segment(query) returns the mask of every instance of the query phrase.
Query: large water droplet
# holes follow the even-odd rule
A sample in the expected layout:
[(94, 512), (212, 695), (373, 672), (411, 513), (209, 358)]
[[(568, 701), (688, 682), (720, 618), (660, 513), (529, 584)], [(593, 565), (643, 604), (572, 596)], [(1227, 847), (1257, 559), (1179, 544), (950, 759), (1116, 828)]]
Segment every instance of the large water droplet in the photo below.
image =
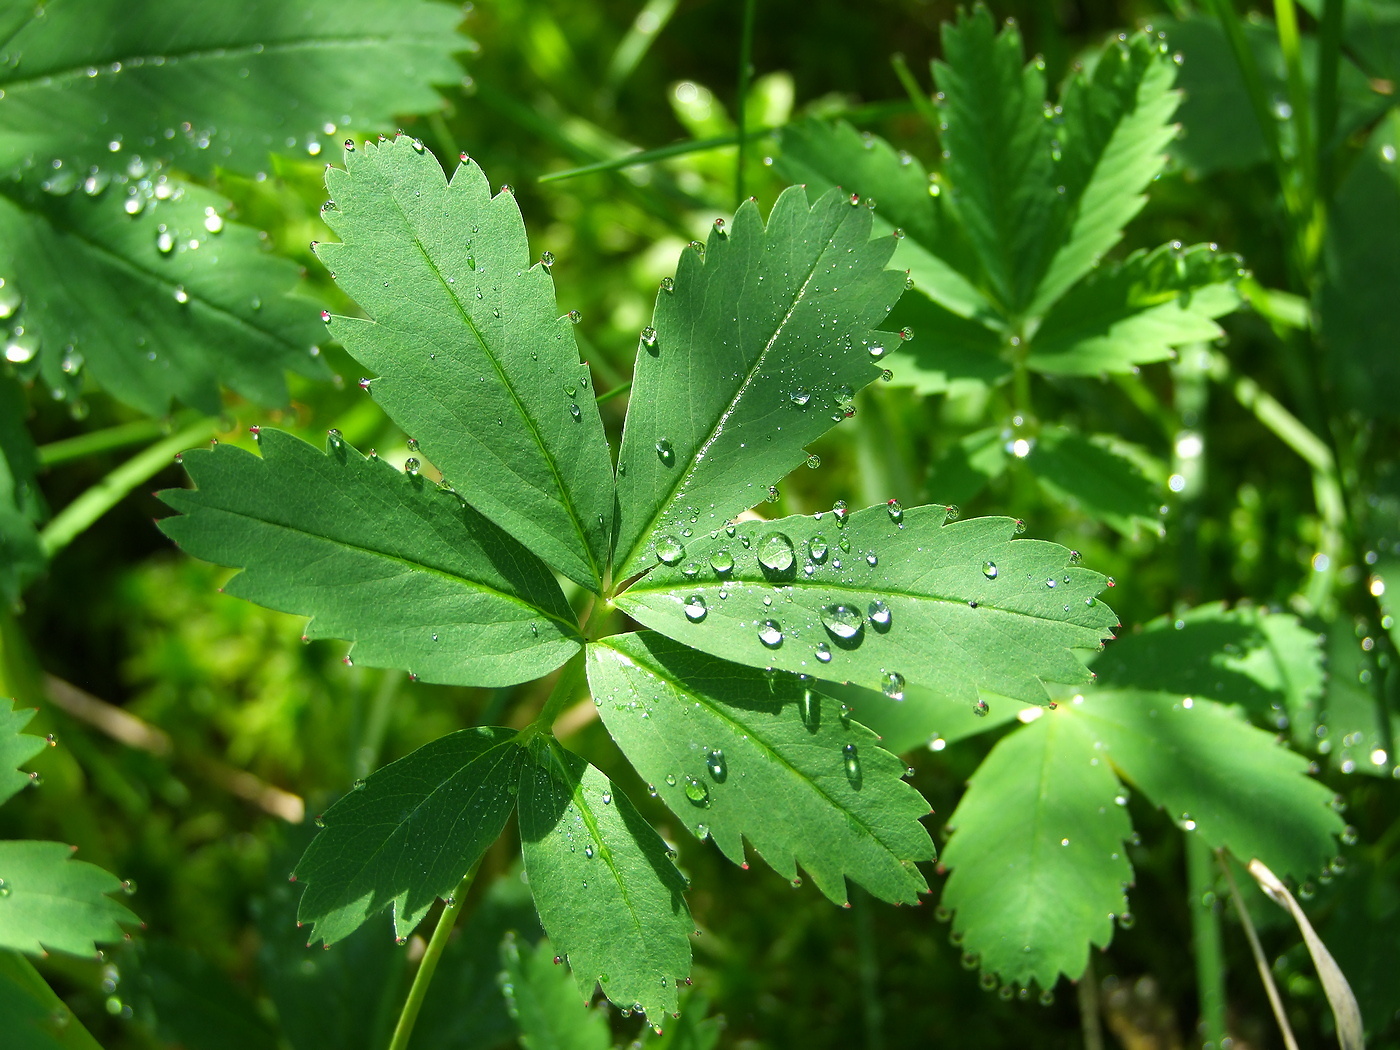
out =
[(768, 619), (761, 622), (758, 627), (758, 636), (763, 645), (769, 648), (777, 648), (781, 646), (784, 636), (780, 625), (774, 620)]
[(826, 540), (820, 533), (811, 538), (809, 542), (809, 553), (811, 558), (814, 562), (821, 563), (825, 561), (829, 552), (829, 548)]
[(789, 395), (790, 402), (799, 407), (805, 407), (811, 400), (811, 394), (804, 388), (795, 388)]
[(763, 567), (774, 572), (785, 572), (791, 568), (795, 560), (794, 546), (790, 538), (785, 533), (775, 532), (765, 537), (758, 548), (758, 560)]
[(685, 779), (684, 793), (690, 802), (698, 806), (707, 807), (710, 802), (709, 790), (707, 785), (692, 775), (687, 775)]
[(657, 347), (657, 334), (655, 329), (650, 326), (646, 326), (641, 332), (640, 338), (643, 345), (649, 350), (655, 352)]
[(905, 680), (903, 675), (895, 671), (883, 671), (881, 677), (881, 689), (884, 695), (890, 699), (901, 702), (904, 698)]
[(839, 603), (822, 607), (820, 614), (823, 624), (832, 635), (841, 640), (848, 640), (856, 638), (862, 633), (865, 621), (859, 610), (849, 604)]
[(684, 557), (685, 549), (681, 542), (673, 536), (666, 536), (657, 541), (655, 550), (658, 560), (666, 565), (675, 565)]
[(999, 572), (998, 568), (994, 562), (987, 560), (982, 565), (982, 571), (985, 577), (990, 580), (998, 578)]
[(845, 500), (838, 500), (834, 503), (832, 512), (838, 528), (844, 528), (848, 519), (848, 506)]
[(714, 552), (710, 557), (710, 563), (714, 571), (718, 574), (722, 575), (727, 574), (732, 571), (734, 564), (734, 560), (727, 549), (721, 549)]
[(707, 614), (707, 606), (702, 596), (695, 595), (688, 598), (683, 608), (687, 619), (696, 623), (703, 621)]

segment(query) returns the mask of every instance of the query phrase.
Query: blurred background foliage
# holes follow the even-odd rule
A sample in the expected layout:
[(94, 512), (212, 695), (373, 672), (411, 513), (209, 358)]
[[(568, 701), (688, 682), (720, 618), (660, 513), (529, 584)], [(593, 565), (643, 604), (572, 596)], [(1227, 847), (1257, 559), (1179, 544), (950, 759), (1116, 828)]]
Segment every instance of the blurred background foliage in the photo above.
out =
[[(1397, 462), (1395, 287), (1400, 286), (1394, 87), (1400, 7), (1356, 0), (1346, 8), (1380, 11), (1372, 25), (1346, 23), (1335, 144), (1322, 174), (1337, 228), (1376, 243), (1315, 242), (1279, 192), (1301, 164), (1289, 139), (1287, 70), (1268, 11), (1239, 19), (1284, 134), (1272, 159), (1212, 3), (996, 0), (994, 14), (1014, 18), (1053, 85), (1112, 34), (1153, 22), (1185, 57), (1177, 83), (1187, 91), (1169, 165), (1115, 256), (1168, 241), (1213, 242), (1245, 259), (1247, 307), (1224, 319), (1225, 338), (1119, 379), (1036, 377), (1038, 421), (1110, 435), (1141, 451), (1163, 526), (1112, 529), (1043, 490), (1016, 463), (987, 481), (951, 470), (960, 440), (991, 425), (1016, 430), (1005, 397), (984, 387), (927, 396), (893, 383), (864, 391), (855, 416), (814, 447), (822, 467), (789, 477), (774, 515), (886, 500), (958, 502), (964, 515), (1010, 512), (1118, 580), (1113, 603), (1129, 633), (1151, 618), (1213, 600), (1292, 610), (1327, 638), (1330, 684), (1323, 708), (1360, 710), (1350, 740), (1304, 739), (1359, 830), (1344, 871), (1314, 889), (1308, 906), (1358, 990), (1374, 1046), (1400, 1045), (1394, 947), (1400, 940), (1400, 785), (1365, 760), (1393, 731), (1373, 705), (1396, 695), (1387, 601), (1400, 591), (1400, 473)], [(285, 881), (316, 814), (367, 772), (457, 727), (488, 722), (523, 725), (542, 699), (541, 682), (499, 691), (421, 686), (401, 674), (345, 666), (336, 643), (302, 644), (300, 620), (217, 596), (225, 572), (181, 557), (150, 525), (162, 508), (145, 490), (185, 483), (173, 462), (60, 552), (5, 622), (3, 691), (41, 709), (32, 730), (59, 738), (37, 761), (43, 784), (0, 812), (0, 838), (60, 838), (137, 887), (129, 902), (145, 925), (97, 962), (51, 957), (39, 967), (105, 1047), (373, 1048), (385, 1044), (418, 942), (395, 947), (386, 922), (372, 925), (330, 951), (307, 951), (293, 921), (297, 888)], [(624, 385), (658, 285), (685, 244), (735, 207), (735, 145), (685, 153), (651, 164), (542, 182), (539, 177), (680, 141), (733, 134), (744, 5), (707, 0), (494, 0), (461, 12), (460, 80), (438, 84), (442, 109), (399, 119), (447, 164), (465, 150), (521, 202), (534, 251), (552, 251), (561, 311), (581, 310), (578, 336), (600, 392)], [(1083, 1003), (1100, 1013), (1108, 1042), (1131, 1048), (1196, 1046), (1196, 993), (1182, 840), (1164, 815), (1135, 810), (1133, 924), (1093, 963), (1097, 1001), (1062, 983), (1053, 1003), (1004, 1002), (980, 989), (932, 907), (897, 912), (856, 892), (851, 910), (695, 846), (683, 851), (698, 929), (692, 1006), (723, 1016), (723, 1027), (655, 1038), (640, 1020), (607, 1016), (615, 1041), (778, 1048), (921, 1045), (1070, 1047), (1084, 1044)], [(775, 128), (800, 115), (839, 115), (931, 163), (939, 147), (889, 61), (901, 53), (921, 80), (955, 4), (925, 0), (764, 0), (756, 5), (746, 126)], [(499, 844), (485, 862), (468, 918), (440, 971), (415, 1047), (514, 1046), (517, 1025), (498, 979), (503, 934), (516, 930), (526, 972), (539, 930), (509, 849)], [(304, 267), (301, 294), (332, 311), (351, 310), (306, 246), (330, 234), (320, 221), (323, 157), (272, 155), (262, 171), (214, 169), (197, 175), (233, 203), (229, 218), (266, 232), (269, 246)], [(217, 439), (250, 445), (248, 425), (278, 425), (319, 443), (329, 427), (399, 463), (407, 442), (357, 388), (358, 366), (334, 346), (324, 347), (333, 382), (291, 375), (289, 405), (267, 410), (227, 393)], [(1303, 1046), (1330, 1046), (1330, 1022), (1316, 978), (1284, 915), (1258, 899), (1257, 917)], [(30, 387), (23, 415), (39, 447), (146, 418), (90, 385), (75, 402)], [(1333, 449), (1351, 501), (1344, 536), (1329, 538), (1315, 471), (1267, 426), (1249, 390), (1262, 390)], [(944, 820), (999, 731), (909, 754), (914, 783)], [(1236, 1047), (1279, 1045), (1241, 932), (1226, 918), (1229, 1012)], [(583, 722), (570, 745), (625, 785), (662, 833), (679, 840), (672, 816), (646, 794), (597, 722)], [(131, 454), (112, 447), (42, 468), (46, 504), (62, 509)], [(1379, 364), (1331, 373), (1310, 310), (1328, 295), (1343, 299), (1325, 336), (1344, 344), (1360, 328)], [(742, 186), (767, 209), (783, 185), (770, 161), (775, 140), (759, 136), (749, 145)], [(609, 436), (619, 438), (626, 398), (603, 404)], [(1304, 5), (1304, 33), (1320, 32), (1321, 1)], [(1180, 446), (1184, 429), (1203, 436), (1204, 452)]]

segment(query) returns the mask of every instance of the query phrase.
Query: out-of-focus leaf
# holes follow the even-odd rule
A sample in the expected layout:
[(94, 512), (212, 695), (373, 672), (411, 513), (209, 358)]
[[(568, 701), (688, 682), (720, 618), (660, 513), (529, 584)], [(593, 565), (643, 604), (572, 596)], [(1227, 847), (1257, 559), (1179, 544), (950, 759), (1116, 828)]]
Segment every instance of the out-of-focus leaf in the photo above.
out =
[(557, 667), (581, 646), (574, 618), (553, 576), (533, 554), (454, 495), (355, 451), (333, 434), (328, 455), (282, 432), (265, 430), (260, 433), (261, 458), (230, 446), (186, 453), (183, 460), (198, 489), (163, 491), (162, 498), (182, 514), (161, 520), (161, 529), (192, 555), (245, 569), (225, 586), (226, 592), (282, 611), (309, 614), (307, 638), (337, 637), (355, 641), (354, 657), (370, 666), (405, 668), (426, 681), (498, 686), (532, 679)]
[[(1339, 618), (1328, 625), (1325, 639), (1327, 670), (1325, 691), (1321, 699), (1316, 734), (1318, 751), (1325, 755), (1333, 768), (1345, 774), (1391, 775), (1399, 757), (1388, 753), (1387, 738), (1393, 740), (1400, 736), (1400, 716), (1388, 713), (1378, 701), (1374, 688), (1374, 667), (1363, 650), (1350, 618)], [(1386, 732), (1385, 720), (1390, 719), (1390, 734)]]
[(864, 725), (879, 734), (882, 747), (896, 754), (902, 754), (917, 747), (925, 747), (934, 752), (942, 751), (950, 744), (1000, 727), (1032, 709), (1009, 699), (989, 697), (986, 708), (972, 707), (931, 687), (907, 685), (903, 701), (893, 701), (880, 691), (850, 684), (822, 681), (818, 688), (843, 704)]
[(258, 1004), (229, 979), (228, 975), (192, 949), (169, 941), (153, 939), (143, 945), (139, 973), (140, 986), (154, 1008), (159, 1036), (184, 1050), (278, 1050), (279, 1040), (259, 1010)]
[(1105, 445), (1068, 428), (1055, 428), (1042, 431), (1025, 461), (1027, 466), (1050, 495), (1128, 537), (1135, 537), (1141, 528), (1160, 536), (1164, 532), (1159, 510), (1163, 493), (1138, 468), (1136, 464)]
[(1010, 518), (980, 518), (946, 523), (945, 507), (876, 507), (849, 514), (740, 522), (711, 539), (690, 540), (671, 565), (661, 565), (616, 598), (615, 604), (640, 622), (683, 643), (731, 661), (844, 680), (898, 694), (906, 683), (932, 686), (971, 706), (984, 689), (1029, 703), (1044, 703), (1046, 681), (1075, 683), (1089, 678), (1074, 649), (1092, 649), (1110, 634), (1116, 615), (1094, 597), (1107, 583), (1104, 576), (1072, 564), (1068, 549), (1046, 541), (1013, 539), (1017, 524)]
[(942, 169), (955, 211), (981, 265), (989, 292), (1005, 315), (1017, 316), (1030, 304), (1052, 248), (1045, 237), (1056, 209), (1049, 123), (1044, 116), (1045, 78), (1037, 63), (1023, 65), (1022, 37), (1013, 26), (998, 32), (989, 11), (980, 5), (942, 27), (944, 59), (933, 64), (934, 80), (946, 98), (942, 110), (946, 125), (941, 138), (947, 156)]
[(226, 220), (229, 202), (210, 191), (159, 176), (153, 189), (131, 188), (136, 195), (123, 197), (115, 184), (102, 192), (46, 192), (25, 182), (0, 181), (0, 289), (22, 334), (12, 337), (6, 356), (24, 377), (39, 375), (50, 389), (65, 396), (75, 395), (86, 372), (117, 398), (149, 414), (164, 415), (175, 400), (213, 414), (219, 410), (221, 384), (259, 404), (278, 405), (287, 402), (286, 370), (324, 379), (328, 374), (314, 344), (325, 337), (311, 302), (288, 295), (298, 273), (293, 262), (270, 255), (254, 229)]
[(472, 44), (454, 31), (461, 15), (451, 6), (414, 0), (387, 6), (373, 0), (304, 0), (293, 5), (270, 0), (211, 5), (194, 0), (173, 0), (134, 7), (123, 0), (57, 0), (44, 4), (13, 4), (29, 10), (5, 38), (10, 60), (0, 72), (0, 168), (51, 171), (56, 160), (79, 181), (94, 166), (99, 169), (127, 168), (135, 157), (175, 159), (183, 169), (206, 173), (218, 165), (256, 171), (271, 152), (320, 153), (323, 143), (352, 129), (384, 128), (399, 114), (439, 108), (440, 100), (429, 84), (456, 84), (461, 74), (450, 55)]
[(91, 956), (96, 950), (95, 943), (122, 939), (121, 923), (134, 924), (137, 920), (125, 906), (107, 895), (121, 891), (123, 885), (116, 877), (96, 865), (71, 859), (73, 848), (62, 843), (25, 840), (0, 842), (0, 946), (37, 955), (46, 951)]
[(907, 270), (916, 288), (957, 318), (991, 317), (994, 307), (968, 277), (977, 273), (977, 264), (939, 186), (912, 154), (897, 152), (881, 137), (860, 133), (845, 122), (826, 123), (810, 119), (782, 128), (777, 168), (790, 182), (806, 184), (809, 194), (839, 188), (864, 200), (876, 202), (873, 229), (881, 234), (900, 229), (904, 235), (896, 247), (890, 266)]
[(1124, 845), (1132, 830), (1119, 781), (1098, 752), (1094, 729), (1062, 706), (1002, 739), (978, 768), (949, 822), (953, 832), (942, 861), (951, 871), (941, 902), (955, 911), (954, 929), (962, 933), (964, 950), (977, 956), (980, 967), (1004, 983), (1052, 988), (1061, 974), (1075, 979), (1084, 972), (1090, 944), (1105, 948), (1112, 938), (1114, 917), (1127, 911), (1125, 890), (1133, 875)]
[(617, 490), (620, 506), (615, 577), (622, 579), (656, 563), (658, 542), (684, 529), (707, 532), (766, 497), (768, 488), (808, 458), (804, 447), (849, 414), (853, 393), (879, 376), (878, 362), (900, 342), (895, 335), (874, 330), (901, 295), (903, 275), (885, 268), (896, 239), (870, 240), (870, 212), (832, 191), (809, 206), (799, 187), (781, 194), (765, 227), (753, 202), (741, 205), (728, 232), (712, 231), (705, 252), (684, 251), (673, 283), (658, 294), (653, 330), (641, 339), (618, 468)]
[(1198, 607), (1178, 616), (1163, 617), (1114, 641), (1092, 666), (1101, 684), (1111, 689), (1128, 688), (1176, 693), (1184, 697), (1207, 698), (1244, 708), (1253, 717), (1282, 728), (1292, 722), (1295, 741), (1301, 745), (1314, 744), (1313, 727), (1325, 677), (1320, 637), (1289, 614), (1271, 613), (1246, 605), (1231, 610), (1219, 603)]
[(577, 992), (567, 970), (554, 964), (554, 948), (545, 940), (534, 946), (520, 944), (513, 932), (508, 932), (500, 945), (501, 984), (511, 1015), (519, 1024), (521, 1045), (527, 1050), (609, 1050), (611, 1044), (607, 1022), (600, 1012), (579, 1001)]
[(17, 952), (0, 950), (0, 1018), (4, 1018), (6, 1044), (9, 1050), (101, 1050), (100, 1046), (67, 1006), (53, 991), (29, 961)]
[(343, 797), (317, 821), (324, 826), (297, 865), (297, 878), (308, 883), (298, 910), (299, 921), (313, 923), (312, 936), (330, 944), (350, 934), (372, 915), (392, 904), (397, 938), (408, 937), (437, 899), (446, 899), (499, 834), (513, 809), (523, 751), (516, 743), (516, 730), (480, 727), (447, 735), (380, 769)]
[(1214, 319), (1238, 307), (1239, 298), (1234, 286), (1241, 260), (1212, 246), (1172, 244), (1135, 252), (1120, 264), (1105, 265), (1070, 291), (1052, 308), (1032, 341), (1028, 361), (1031, 369), (1050, 374), (1090, 375), (1129, 371), (1136, 365), (1169, 359), (1180, 345), (1214, 339), (1222, 333)]
[(905, 765), (879, 745), (878, 738), (863, 726), (839, 716), (838, 705), (790, 675), (766, 676), (764, 672), (721, 661), (651, 632), (612, 636), (589, 647), (589, 681), (606, 726), (631, 763), (687, 827), (703, 838), (706, 833), (733, 863), (745, 863), (744, 838), (784, 879), (794, 879), (800, 863), (823, 893), (836, 903), (847, 903), (846, 878), (884, 900), (913, 903), (928, 886), (914, 863), (935, 856), (932, 842), (919, 820), (929, 812), (927, 803), (902, 778)]
[(671, 861), (664, 842), (604, 774), (555, 743), (537, 738), (521, 774), (519, 821), (525, 867), (540, 918), (550, 940), (569, 962), (583, 1000), (591, 999), (596, 983), (614, 1004), (646, 1013), (655, 1023), (677, 1008), (677, 986), (690, 972), (690, 917), (684, 897), (685, 880)]
[(547, 266), (531, 264), (525, 228), (512, 193), (492, 195), (483, 171), (465, 160), (448, 181), (436, 159), (411, 139), (397, 139), (344, 152), (346, 169), (329, 169), (326, 184), (335, 204), (323, 216), (343, 242), (318, 245), (317, 255), (371, 319), (334, 318), (330, 328), (352, 354), (379, 376), (368, 387), (377, 402), (411, 436), (464, 499), (577, 583), (600, 590), (609, 553), (614, 503), (610, 457), (585, 366), (580, 363), (571, 322), (558, 311)]
[(1131, 690), (1096, 690), (1081, 704), (1073, 704), (1075, 717), (1082, 720), (1116, 770), (1186, 830), (1199, 835), (1213, 848), (1227, 848), (1244, 862), (1257, 857), (1279, 874), (1301, 880), (1322, 870), (1336, 853), (1336, 839), (1344, 824), (1331, 806), (1332, 791), (1306, 775), (1308, 760), (1276, 742), (1275, 735), (1252, 727), (1222, 704), (1172, 693)]
[(973, 432), (961, 438), (932, 464), (925, 488), (929, 498), (939, 503), (954, 506), (971, 500), (989, 484), (1005, 472), (1011, 460), (1007, 447), (1007, 435), (1000, 426)]
[(36, 709), (15, 707), (12, 700), (0, 700), (0, 805), (10, 799), (31, 782), (28, 774), (17, 768), (42, 751), (45, 745), (45, 739), (21, 732), (36, 713)]
[(995, 385), (1012, 376), (1012, 367), (1001, 355), (1007, 344), (1005, 335), (980, 322), (960, 316), (922, 295), (908, 293), (901, 301), (890, 321), (911, 329), (915, 336), (889, 363), (893, 384), (911, 386), (923, 394), (949, 393), (954, 396)]
[[(45, 562), (35, 525), (43, 517), (43, 504), (35, 478), (37, 458), (33, 442), (24, 426), (25, 398), (22, 390), (14, 378), (0, 374), (0, 607), (10, 605), (17, 601), (24, 587), (44, 570)], [(0, 295), (4, 294), (5, 286), (0, 286)]]
[(1400, 317), (1394, 303), (1395, 274), (1400, 273), (1400, 245), (1392, 233), (1400, 222), (1400, 163), (1396, 163), (1400, 142), (1400, 113), (1394, 111), (1374, 130), (1363, 152), (1340, 187), (1329, 218), (1324, 254), (1325, 280), (1319, 302), (1321, 332), (1328, 351), (1323, 360), (1350, 406), (1369, 417), (1400, 418), (1400, 409), (1393, 391), (1400, 389)]
[(1166, 160), (1165, 147), (1176, 131), (1170, 122), (1180, 96), (1172, 88), (1176, 69), (1159, 39), (1140, 32), (1107, 45), (1091, 68), (1071, 76), (1060, 98), (1063, 121), (1055, 129), (1059, 159), (1055, 171), (1065, 237), (1047, 266), (1029, 313), (1040, 315), (1098, 263), (1099, 259), (1121, 239), (1123, 227), (1139, 212), (1146, 199), (1142, 192), (1160, 172)]

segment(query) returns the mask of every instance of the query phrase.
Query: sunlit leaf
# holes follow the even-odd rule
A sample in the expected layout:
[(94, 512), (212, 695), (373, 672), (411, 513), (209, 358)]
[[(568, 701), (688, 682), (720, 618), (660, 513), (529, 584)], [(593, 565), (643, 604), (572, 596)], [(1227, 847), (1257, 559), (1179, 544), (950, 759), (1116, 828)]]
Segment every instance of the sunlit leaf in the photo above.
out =
[(16, 952), (0, 950), (0, 1016), (5, 1019), (8, 1044), (13, 1050), (100, 1050), (100, 1046), (69, 1008), (49, 986), (28, 960)]
[(600, 590), (608, 556), (614, 503), (610, 459), (586, 366), (580, 363), (570, 321), (557, 309), (547, 266), (531, 264), (524, 226), (512, 193), (492, 194), (482, 170), (466, 160), (448, 181), (435, 158), (406, 137), (345, 152), (346, 170), (330, 169), (326, 183), (336, 205), (324, 215), (343, 243), (319, 245), (317, 254), (371, 319), (335, 318), (330, 331), (377, 377), (368, 390), (468, 502), (573, 580)]
[(553, 962), (554, 949), (547, 940), (533, 946), (519, 943), (513, 931), (507, 933), (500, 946), (501, 983), (511, 1015), (520, 1027), (520, 1043), (527, 1050), (608, 1050), (611, 1046), (607, 1022), (602, 1013), (581, 1003), (568, 971)]
[(1106, 442), (1098, 442), (1074, 430), (1062, 427), (1043, 430), (1025, 459), (1027, 466), (1046, 490), (1058, 500), (1111, 527), (1126, 536), (1134, 538), (1142, 528), (1155, 535), (1163, 534), (1160, 509), (1164, 491), (1143, 474), (1132, 460), (1117, 454)]
[(13, 701), (0, 700), (0, 805), (9, 799), (31, 783), (29, 774), (17, 768), (43, 750), (46, 742), (43, 738), (21, 732), (37, 712), (32, 708), (12, 707)]
[(1063, 708), (1051, 711), (1001, 740), (979, 767), (948, 823), (954, 831), (941, 862), (952, 871), (942, 895), (942, 905), (955, 910), (954, 928), (983, 971), (994, 974), (1004, 983), (1052, 988), (1061, 974), (1078, 979), (1087, 964), (1090, 944), (1105, 948), (1113, 936), (1114, 917), (1127, 911), (1125, 890), (1133, 875), (1124, 844), (1132, 832), (1121, 787), (1108, 762), (1099, 755), (1093, 728)]
[(934, 858), (933, 844), (919, 820), (929, 812), (927, 803), (903, 780), (904, 764), (880, 746), (876, 735), (839, 714), (839, 705), (789, 675), (772, 675), (724, 662), (651, 632), (613, 636), (589, 647), (589, 679), (604, 722), (630, 762), (691, 831), (711, 838), (734, 863), (745, 863), (744, 839), (784, 878), (794, 879), (799, 863), (822, 892), (837, 903), (847, 903), (847, 877), (881, 899), (912, 903), (928, 888), (913, 862)]
[(827, 677), (897, 693), (905, 683), (930, 685), (971, 706), (983, 689), (1032, 704), (1046, 701), (1044, 682), (1081, 682), (1089, 675), (1072, 650), (1094, 648), (1109, 635), (1117, 617), (1095, 597), (1107, 582), (1102, 575), (1073, 565), (1068, 549), (1046, 541), (1014, 539), (1017, 524), (1010, 518), (979, 518), (947, 523), (944, 507), (874, 507), (858, 512), (741, 522), (711, 538), (676, 540), (675, 564), (659, 566), (615, 599), (617, 606), (639, 621), (683, 643), (735, 662)]
[(542, 924), (554, 946), (568, 961), (583, 999), (590, 999), (597, 984), (614, 1004), (646, 1013), (654, 1023), (677, 1007), (677, 985), (689, 972), (691, 919), (683, 896), (685, 881), (668, 856), (666, 845), (616, 786), (598, 770), (556, 744), (537, 740), (521, 775), (519, 818), (525, 868)]
[(581, 645), (572, 614), (548, 568), (516, 541), (457, 498), (420, 477), (401, 472), (374, 458), (363, 457), (333, 435), (328, 454), (279, 431), (264, 430), (260, 436), (262, 458), (229, 446), (186, 453), (183, 459), (197, 489), (164, 491), (162, 498), (182, 514), (161, 520), (162, 531), (195, 556), (245, 569), (225, 586), (227, 592), (274, 609), (311, 615), (305, 637), (354, 640), (354, 659), (370, 666), (405, 668), (426, 681), (498, 686), (536, 678), (562, 664)]
[(727, 232), (713, 230), (703, 251), (685, 250), (672, 286), (659, 292), (652, 331), (641, 339), (618, 469), (617, 489), (621, 507), (616, 549), (619, 580), (655, 563), (658, 540), (686, 529), (709, 531), (767, 496), (769, 487), (807, 459), (806, 446), (850, 413), (853, 393), (879, 376), (878, 361), (899, 344), (898, 336), (873, 329), (899, 298), (904, 275), (885, 269), (895, 238), (870, 239), (870, 212), (833, 191), (809, 206), (800, 188), (782, 193), (765, 227), (753, 202), (742, 205)]
[(523, 754), (515, 730), (482, 727), (446, 735), (370, 775), (317, 820), (324, 826), (296, 867), (296, 878), (309, 884), (299, 903), (298, 920), (313, 923), (312, 936), (330, 944), (354, 931), (369, 917), (392, 904), (397, 936), (407, 937), (437, 899), (446, 899), (500, 833), (514, 806)]
[(125, 906), (107, 895), (121, 891), (122, 883), (115, 876), (93, 864), (72, 859), (73, 848), (60, 842), (20, 841), (0, 841), (0, 946), (36, 955), (51, 951), (90, 957), (96, 952), (95, 942), (119, 941), (123, 935), (120, 923), (134, 924), (137, 920)]

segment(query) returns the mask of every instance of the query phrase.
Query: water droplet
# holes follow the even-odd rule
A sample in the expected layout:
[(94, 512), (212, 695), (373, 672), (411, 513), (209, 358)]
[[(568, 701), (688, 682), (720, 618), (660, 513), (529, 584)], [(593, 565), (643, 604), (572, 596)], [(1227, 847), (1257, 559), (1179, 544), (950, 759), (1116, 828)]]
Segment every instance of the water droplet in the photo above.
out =
[(812, 454), (807, 457), (806, 463), (807, 467), (813, 469), (819, 468), (821, 464), (821, 460), (819, 456), (815, 454)]
[(1024, 520), (1020, 519), (1015, 519), (1014, 531), (1017, 536), (1025, 533), (1026, 527)]
[(707, 807), (710, 802), (708, 785), (691, 775), (687, 775), (685, 779), (684, 792), (687, 798), (692, 804), (702, 807)]
[(684, 611), (688, 620), (697, 623), (704, 620), (708, 611), (704, 598), (698, 595), (693, 595), (685, 602)]
[(815, 648), (814, 655), (819, 662), (828, 663), (832, 660), (832, 653), (828, 644), (824, 642), (820, 642)]
[(860, 762), (856, 745), (848, 743), (842, 749), (845, 769), (848, 779), (854, 783), (858, 783), (862, 778)]
[(419, 474), (421, 463), (416, 457), (408, 457), (405, 462), (404, 467), (405, 472), (410, 475), (415, 476)]
[(733, 559), (727, 549), (721, 549), (710, 555), (710, 563), (714, 571), (718, 574), (724, 575), (732, 571), (734, 564)]
[(567, 315), (568, 318), (572, 323), (577, 324), (581, 322), (582, 318), (581, 312), (577, 310), (570, 310)]
[(898, 499), (892, 498), (887, 501), (887, 510), (890, 520), (898, 524), (902, 524), (902, 519), (903, 515), (902, 506)]
[(723, 783), (727, 778), (727, 761), (722, 749), (714, 749), (708, 754), (707, 765), (711, 775), (717, 783)]
[(674, 289), (674, 280), (670, 277), (664, 277), (660, 284), (661, 290), (666, 293), (673, 293)]
[(648, 326), (642, 329), (640, 336), (642, 344), (650, 350), (655, 352), (657, 347), (657, 334), (655, 328)]
[(982, 563), (982, 571), (985, 577), (990, 580), (997, 579), (999, 572), (998, 568), (994, 562), (989, 560)]
[(662, 438), (655, 443), (655, 449), (662, 463), (668, 467), (674, 464), (675, 460), (675, 453), (671, 442), (667, 438)]
[(821, 563), (825, 561), (829, 552), (829, 548), (826, 540), (821, 534), (817, 534), (809, 540), (809, 555), (814, 562)]
[(797, 388), (789, 394), (789, 399), (791, 403), (800, 407), (806, 406), (811, 401), (811, 394), (804, 388)]
[(779, 498), (779, 491), (776, 486), (769, 486), (767, 493), (764, 500), (769, 503), (776, 503)]
[(572, 402), (569, 406), (569, 412), (573, 419), (578, 420), (581, 418), (581, 410), (578, 404)]
[(165, 224), (161, 224), (158, 228), (156, 240), (157, 249), (162, 254), (167, 255), (174, 251), (176, 243), (174, 235), (169, 231)]
[(681, 542), (673, 536), (666, 536), (657, 541), (655, 550), (658, 560), (666, 565), (675, 565), (684, 557), (685, 549)]
[(989, 706), (985, 700), (979, 698), (976, 702), (973, 709), (975, 714), (979, 717), (984, 717), (989, 714)]
[(0, 898), (10, 897), (12, 889), (3, 878), (0, 878)]
[(903, 341), (910, 341), (914, 336), (912, 329), (906, 326), (900, 329), (898, 333), (899, 338)]
[(887, 627), (891, 621), (891, 609), (884, 600), (876, 599), (871, 602), (868, 607), (868, 619), (877, 629)]
[(881, 677), (881, 689), (885, 696), (896, 701), (900, 701), (904, 699), (905, 680), (903, 675), (895, 671), (883, 671)]
[(846, 501), (842, 500), (838, 500), (834, 503), (832, 512), (838, 528), (844, 528), (848, 519), (848, 510)]
[(188, 293), (182, 285), (176, 285), (173, 292), (173, 297), (177, 303), (185, 304), (190, 301), (190, 297)]
[(878, 557), (875, 552), (871, 552), (866, 555), (865, 560), (869, 566), (874, 567), (878, 565)]
[(765, 537), (761, 542), (758, 549), (758, 560), (763, 567), (774, 572), (785, 572), (793, 566), (795, 560), (794, 547), (790, 538), (785, 533), (775, 532)]
[(821, 620), (827, 631), (840, 640), (851, 640), (860, 636), (864, 627), (864, 618), (854, 606), (842, 603), (824, 606), (820, 612)]
[(555, 262), (555, 258), (552, 252), (546, 250), (541, 253), (540, 262), (545, 268), (547, 270), (551, 268)]
[(670, 786), (674, 786), (677, 784), (677, 780), (674, 774), (668, 774), (665, 778), (666, 783)]
[(762, 644), (769, 648), (779, 648), (783, 641), (783, 634), (780, 626), (776, 620), (768, 619), (761, 622), (758, 627), (758, 637)]

